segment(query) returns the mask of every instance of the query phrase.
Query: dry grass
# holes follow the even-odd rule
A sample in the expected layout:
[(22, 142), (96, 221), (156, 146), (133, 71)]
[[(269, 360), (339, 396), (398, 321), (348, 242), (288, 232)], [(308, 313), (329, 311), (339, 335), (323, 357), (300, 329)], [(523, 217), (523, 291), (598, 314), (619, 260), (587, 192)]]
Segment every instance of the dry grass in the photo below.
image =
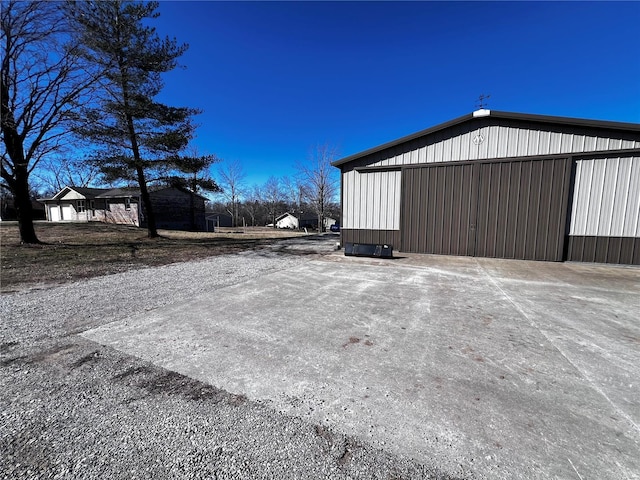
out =
[(161, 238), (151, 239), (146, 238), (146, 230), (134, 227), (96, 223), (56, 223), (36, 222), (36, 232), (43, 245), (20, 245), (18, 227), (15, 222), (1, 222), (0, 227), (0, 291), (7, 292), (41, 283), (59, 283), (129, 270), (149, 266), (155, 266), (253, 249), (263, 248), (278, 239), (300, 236), (305, 233), (259, 227), (250, 227), (234, 229), (223, 229), (219, 232), (187, 232), (160, 230)]

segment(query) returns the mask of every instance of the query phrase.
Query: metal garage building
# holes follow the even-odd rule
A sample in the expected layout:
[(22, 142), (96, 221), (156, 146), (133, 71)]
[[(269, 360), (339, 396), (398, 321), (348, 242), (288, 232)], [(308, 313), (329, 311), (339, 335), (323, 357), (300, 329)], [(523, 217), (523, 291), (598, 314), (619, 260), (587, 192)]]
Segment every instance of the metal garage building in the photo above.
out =
[(400, 139), (333, 162), (341, 170), (342, 216), (342, 242), (392, 244), (396, 251), (554, 261), (575, 261), (640, 264), (640, 124), (612, 122), (493, 111), (483, 109)]

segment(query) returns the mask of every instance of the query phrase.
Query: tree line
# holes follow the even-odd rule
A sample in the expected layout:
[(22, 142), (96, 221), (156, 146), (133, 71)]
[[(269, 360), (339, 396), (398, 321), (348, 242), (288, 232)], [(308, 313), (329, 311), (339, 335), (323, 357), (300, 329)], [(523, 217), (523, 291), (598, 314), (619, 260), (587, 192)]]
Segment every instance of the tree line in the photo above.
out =
[[(34, 227), (31, 203), (34, 181), (92, 185), (99, 181), (111, 185), (120, 182), (138, 187), (147, 218), (147, 232), (150, 239), (158, 236), (148, 187), (161, 183), (185, 188), (195, 193), (210, 192), (224, 195), (225, 207), (237, 225), (241, 214), (250, 216), (253, 224), (266, 210), (273, 219), (282, 208), (296, 205), (311, 209), (318, 217), (320, 226), (336, 195), (336, 183), (331, 171), (330, 163), (336, 152), (328, 146), (318, 146), (309, 161), (299, 165), (296, 181), (271, 179), (263, 186), (246, 189), (241, 167), (232, 163), (220, 169), (218, 181), (211, 176), (212, 166), (221, 162), (214, 154), (200, 154), (189, 145), (195, 134), (194, 116), (201, 112), (197, 108), (171, 106), (154, 100), (163, 89), (162, 74), (174, 69), (188, 46), (168, 37), (161, 38), (150, 24), (159, 15), (157, 2), (111, 0), (107, 1), (59, 2), (2, 0), (1, 29), (2, 56), (0, 67), (1, 188), (12, 195), (17, 213), (21, 242), (39, 243)], [(299, 200), (296, 204), (288, 203), (285, 193), (293, 183), (297, 185)]]
[[(337, 183), (331, 173), (330, 159), (334, 158), (332, 149), (324, 144), (316, 147), (306, 163), (297, 165), (297, 175), (280, 177), (271, 176), (262, 184), (249, 185), (245, 182), (246, 176), (241, 164), (237, 162), (232, 162), (220, 167), (218, 173), (219, 183), (222, 189), (207, 206), (208, 211), (229, 215), (232, 226), (261, 226), (271, 224), (276, 227), (277, 218), (284, 213), (290, 213), (300, 220), (304, 219), (322, 229), (326, 218), (340, 219), (340, 206), (337, 200)], [(312, 216), (314, 221), (310, 222)]]

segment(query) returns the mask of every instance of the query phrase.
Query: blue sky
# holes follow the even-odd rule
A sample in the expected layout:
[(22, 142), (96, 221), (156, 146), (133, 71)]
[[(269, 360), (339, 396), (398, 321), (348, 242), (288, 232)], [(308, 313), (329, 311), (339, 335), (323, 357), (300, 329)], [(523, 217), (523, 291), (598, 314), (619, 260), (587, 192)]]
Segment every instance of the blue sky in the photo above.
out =
[(247, 183), (264, 183), (268, 177), (294, 175), (296, 162), (304, 161), (315, 144), (328, 142), (346, 156), (474, 111), (480, 94), (490, 94), (488, 108), (497, 110), (640, 123), (640, 2), (216, 2), (162, 1), (158, 10), (161, 16), (152, 22), (161, 36), (167, 35), (190, 45), (180, 62), (184, 67), (167, 74), (160, 100), (175, 106), (191, 106), (205, 111), (197, 117), (198, 136), (194, 143), (202, 153), (214, 153), (226, 161), (239, 161), (247, 174)]

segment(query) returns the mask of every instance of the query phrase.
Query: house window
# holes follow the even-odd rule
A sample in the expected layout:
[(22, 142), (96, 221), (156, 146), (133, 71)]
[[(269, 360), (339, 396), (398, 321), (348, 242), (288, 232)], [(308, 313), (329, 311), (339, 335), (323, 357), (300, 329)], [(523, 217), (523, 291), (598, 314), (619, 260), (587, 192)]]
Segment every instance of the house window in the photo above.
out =
[(85, 201), (83, 200), (78, 200), (77, 203), (77, 212), (80, 213), (85, 212)]
[(131, 202), (129, 198), (126, 198), (125, 201), (125, 210), (131, 210)]

